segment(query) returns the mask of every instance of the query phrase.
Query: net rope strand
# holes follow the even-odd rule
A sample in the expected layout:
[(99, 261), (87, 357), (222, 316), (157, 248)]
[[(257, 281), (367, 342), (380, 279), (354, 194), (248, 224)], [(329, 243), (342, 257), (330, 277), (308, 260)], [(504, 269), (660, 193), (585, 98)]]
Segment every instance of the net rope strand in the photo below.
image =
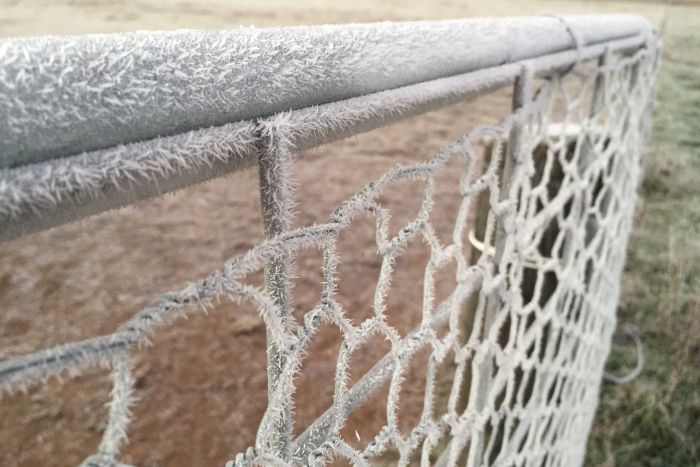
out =
[[(133, 355), (159, 327), (220, 297), (249, 301), (261, 312), (270, 341), (283, 357), (255, 445), (234, 456), (226, 466), (263, 465), (324, 465), (335, 458), (345, 458), (355, 465), (366, 465), (390, 455), (402, 467), (418, 460), (425, 466), (441, 459), (449, 466), (466, 456), (471, 465), (581, 465), (597, 401), (604, 363), (610, 348), (626, 246), (631, 227), (643, 148), (648, 131), (658, 53), (656, 41), (632, 55), (564, 77), (562, 70), (537, 83), (534, 96), (496, 125), (478, 126), (426, 162), (396, 166), (339, 205), (326, 222), (277, 233), (244, 254), (225, 262), (219, 269), (181, 289), (159, 296), (112, 333), (0, 361), (0, 390), (26, 386), (67, 371), (72, 374), (88, 365), (111, 364), (113, 382), (107, 427), (97, 451), (83, 465), (119, 465), (119, 451), (126, 441), (134, 381), (131, 371)], [(280, 450), (273, 431), (279, 431), (279, 413), (292, 418), (284, 429), (292, 434), (295, 382), (309, 345), (322, 323), (337, 327), (342, 336), (331, 407)], [(355, 324), (336, 298), (338, 237), (361, 214), (369, 214), (376, 221), (376, 248), (382, 260), (371, 317)], [(292, 261), (296, 252), (317, 246), (323, 252), (322, 289), (319, 301), (296, 323), (265, 290), (243, 283), (246, 276), (262, 270), (273, 260)], [(397, 259), (410, 248), (412, 239), (423, 239), (431, 251), (424, 276), (421, 324), (403, 337), (386, 319), (386, 301)], [(431, 220), (440, 213), (433, 210), (436, 172), (454, 160), (463, 166), (457, 197), (459, 204), (449, 245), (441, 243)], [(429, 349), (422, 414), (417, 424), (404, 435), (399, 429), (397, 416), (403, 381), (412, 357), (421, 349)], [(361, 448), (354, 447), (340, 434), (350, 414), (388, 383), (386, 425)], [(393, 236), (389, 234), (390, 210), (381, 204), (381, 193), (405, 179), (424, 183), (419, 213)], [(349, 385), (350, 358), (374, 335), (388, 340), (391, 350), (354, 385)], [(475, 241), (468, 219), (480, 196), (489, 196), (484, 236), (476, 240), (486, 254), (471, 262), (469, 243)], [(455, 264), (455, 288), (438, 304), (434, 291), (437, 272)], [(580, 89), (589, 91), (598, 82), (603, 111), (590, 113), (590, 97), (583, 90), (573, 96), (566, 88), (566, 80), (580, 80)], [(507, 141), (516, 127), (520, 147), (507, 184), (503, 184), (502, 165), (513, 154)], [(279, 117), (290, 125), (279, 135), (269, 135), (270, 144), (289, 145), (288, 133), (294, 131), (294, 112)], [(437, 380), (438, 367), (449, 361), (455, 365), (448, 381)], [(437, 407), (437, 384), (450, 385), (445, 407)], [(472, 327), (463, 328), (467, 300), (475, 298)], [(484, 140), (491, 140), (489, 163), (481, 164)], [(525, 277), (536, 276), (529, 300), (524, 293)], [(270, 153), (291, 155), (293, 146), (268, 148)], [(469, 395), (465, 408), (459, 404), (466, 387)], [(544, 287), (547, 278), (554, 278), (554, 287)], [(550, 244), (546, 253), (541, 249), (546, 239)]]

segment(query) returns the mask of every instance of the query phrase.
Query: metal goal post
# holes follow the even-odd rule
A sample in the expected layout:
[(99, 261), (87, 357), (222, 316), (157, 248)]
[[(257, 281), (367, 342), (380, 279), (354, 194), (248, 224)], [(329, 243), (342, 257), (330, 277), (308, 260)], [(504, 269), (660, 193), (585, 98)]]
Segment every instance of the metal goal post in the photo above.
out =
[[(183, 288), (159, 296), (111, 333), (0, 361), (0, 389), (41, 383), (50, 377), (91, 365), (111, 363), (114, 383), (107, 426), (97, 452), (87, 458), (84, 465), (119, 465), (119, 448), (126, 441), (132, 396), (131, 360), (144, 341), (163, 324), (221, 295), (253, 302), (265, 321), (268, 343), (268, 405), (253, 446), (229, 460), (231, 465), (323, 465), (341, 457), (358, 466), (389, 457), (400, 465), (581, 465), (613, 331), (622, 267), (631, 226), (644, 144), (649, 127), (659, 43), (647, 21), (635, 16), (548, 16), (217, 31), (187, 31), (4, 39), (0, 49), (0, 240), (10, 240), (257, 164), (266, 241)], [(420, 163), (396, 166), (336, 207), (324, 223), (292, 229), (293, 178), (289, 171), (300, 151), (493, 92), (512, 85), (512, 111), (497, 124), (479, 126)], [(359, 321), (337, 301), (337, 237), (362, 213), (376, 219), (376, 248), (382, 260), (370, 318)], [(294, 437), (295, 378), (321, 322), (335, 326), (342, 335), (331, 407)], [(386, 320), (386, 299), (397, 259), (416, 237), (428, 244), (431, 258), (425, 268), (421, 324), (404, 336)], [(319, 301), (297, 321), (290, 311), (293, 258), (300, 251), (312, 246), (323, 250), (322, 291)], [(407, 363), (420, 348), (430, 350), (421, 418), (408, 433), (398, 430), (396, 413)], [(462, 168), (459, 189), (452, 194), (459, 207), (447, 245), (436, 237), (432, 221), (444, 213), (432, 208), (437, 170), (456, 160)], [(387, 384), (386, 425), (361, 447), (348, 441), (340, 433), (350, 414)], [(393, 236), (388, 229), (389, 210), (380, 201), (383, 191), (407, 178), (423, 183), (420, 212)], [(391, 350), (353, 385), (348, 382), (352, 355), (374, 334), (387, 339)], [(444, 300), (435, 300), (436, 274), (448, 265), (455, 266), (455, 286)], [(264, 288), (245, 284), (245, 276), (264, 270)], [(449, 386), (447, 399), (437, 404), (436, 384)], [(437, 370), (448, 358), (454, 371), (438, 379)]]

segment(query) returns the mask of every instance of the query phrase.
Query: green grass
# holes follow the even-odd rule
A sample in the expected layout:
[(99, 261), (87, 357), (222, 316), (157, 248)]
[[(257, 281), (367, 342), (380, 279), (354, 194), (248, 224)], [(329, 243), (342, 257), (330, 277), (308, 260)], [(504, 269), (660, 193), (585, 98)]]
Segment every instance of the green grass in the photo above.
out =
[[(635, 229), (629, 250), (619, 314), (620, 323), (631, 322), (639, 325), (647, 359), (645, 369), (639, 378), (625, 385), (604, 384), (588, 450), (587, 465), (624, 466), (700, 466), (700, 275), (700, 9), (673, 7), (668, 10), (664, 39), (663, 61), (658, 80), (654, 130), (646, 161), (646, 176), (641, 188), (641, 197)], [(608, 360), (607, 369), (617, 373), (628, 371), (634, 364), (634, 359), (621, 338)]]

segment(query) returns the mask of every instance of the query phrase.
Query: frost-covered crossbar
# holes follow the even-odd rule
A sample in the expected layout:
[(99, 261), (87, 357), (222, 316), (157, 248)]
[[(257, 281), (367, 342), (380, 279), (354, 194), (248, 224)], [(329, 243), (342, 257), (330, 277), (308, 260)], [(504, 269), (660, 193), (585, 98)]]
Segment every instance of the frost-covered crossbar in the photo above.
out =
[[(266, 241), (182, 289), (162, 295), (112, 333), (0, 362), (0, 389), (21, 386), (88, 365), (112, 363), (114, 384), (107, 427), (97, 453), (87, 459), (85, 465), (115, 465), (127, 432), (132, 386), (131, 357), (160, 325), (223, 295), (250, 301), (260, 310), (268, 331), (268, 406), (253, 446), (230, 461), (236, 465), (323, 465), (339, 455), (360, 466), (381, 458), (426, 465), (581, 465), (615, 321), (615, 311), (640, 172), (640, 159), (648, 129), (659, 44), (644, 20), (629, 16), (520, 18), (258, 30), (214, 33), (190, 32), (7, 40), (0, 43), (0, 104), (6, 123), (0, 130), (0, 235), (8, 239), (258, 163)], [(290, 167), (298, 151), (495, 90), (514, 83), (513, 111), (498, 124), (478, 127), (425, 162), (395, 167), (338, 206), (325, 223), (291, 230)], [(382, 260), (371, 317), (359, 322), (336, 301), (336, 238), (362, 213), (376, 218), (376, 248)], [(292, 435), (295, 378), (321, 322), (337, 327), (342, 335), (332, 406), (296, 438)], [(432, 254), (424, 272), (422, 318), (414, 331), (402, 336), (386, 319), (386, 301), (395, 262), (417, 237), (424, 239)], [(290, 311), (291, 267), (295, 253), (313, 246), (324, 251), (322, 290), (319, 302), (296, 323)], [(422, 416), (408, 434), (399, 431), (396, 413), (404, 374), (413, 354), (429, 348)], [(340, 433), (349, 415), (388, 383), (387, 424), (361, 448), (353, 447)], [(432, 208), (437, 173), (449, 163), (459, 163), (463, 172), (455, 196), (460, 203), (449, 244), (440, 243), (430, 220), (445, 214)], [(391, 237), (381, 194), (406, 178), (423, 182), (422, 203), (417, 216)], [(391, 342), (391, 350), (355, 384), (349, 384), (350, 357), (376, 334)], [(434, 297), (436, 274), (456, 265), (455, 286), (443, 301)], [(265, 290), (246, 284), (246, 276), (265, 270)], [(437, 405), (436, 384), (451, 387), (446, 403)], [(454, 367), (446, 381), (437, 371), (448, 359)]]
[[(381, 126), (395, 118), (473, 97), (513, 81), (519, 61), (535, 59), (542, 73), (570, 65), (577, 57), (574, 49), (588, 57), (600, 55), (606, 46), (614, 50), (639, 48), (650, 31), (645, 19), (624, 15), (601, 16), (530, 17), (268, 29), (244, 28), (232, 31), (186, 31), (69, 37), (0, 39), (0, 239), (13, 238), (211, 178), (255, 163), (254, 141), (258, 136), (257, 120), (282, 112), (376, 93), (381, 101), (349, 101), (354, 107), (353, 119), (361, 119), (367, 128)], [(334, 127), (353, 132), (361, 130), (338, 118)], [(405, 89), (393, 96), (380, 91)], [(328, 137), (320, 136), (312, 144), (322, 144)]]

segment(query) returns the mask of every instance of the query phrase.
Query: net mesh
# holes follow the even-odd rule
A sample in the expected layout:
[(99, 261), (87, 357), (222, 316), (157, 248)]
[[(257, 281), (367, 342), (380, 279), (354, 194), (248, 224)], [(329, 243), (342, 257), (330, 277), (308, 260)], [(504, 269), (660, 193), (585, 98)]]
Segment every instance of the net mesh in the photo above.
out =
[[(648, 129), (658, 49), (651, 43), (631, 56), (619, 57), (607, 53), (597, 65), (585, 64), (539, 79), (526, 64), (515, 86), (514, 111), (497, 125), (479, 126), (426, 162), (395, 167), (338, 206), (325, 223), (289, 230), (289, 170), (293, 149), (283, 135), (266, 135), (261, 167), (261, 185), (268, 240), (184, 289), (162, 295), (111, 334), (0, 362), (0, 383), (5, 387), (20, 385), (89, 364), (111, 362), (114, 382), (107, 427), (97, 452), (84, 465), (118, 465), (118, 451), (126, 438), (133, 381), (130, 369), (134, 352), (159, 325), (223, 295), (250, 301), (259, 309), (267, 327), (269, 343), (269, 402), (254, 445), (231, 460), (228, 465), (320, 465), (343, 458), (358, 466), (389, 457), (399, 464), (476, 465), (577, 465), (582, 462), (616, 318), (619, 284), (641, 170), (641, 156)], [(372, 316), (359, 322), (337, 301), (337, 238), (360, 215), (372, 215), (376, 222), (376, 247), (382, 262), (374, 295)], [(341, 334), (332, 405), (297, 437), (293, 438), (295, 380), (314, 336), (322, 324), (336, 327)], [(424, 271), (422, 313), (418, 328), (402, 336), (386, 319), (386, 300), (397, 260), (417, 239), (428, 245), (431, 255)], [(289, 311), (292, 259), (300, 250), (318, 247), (323, 254), (321, 299), (297, 322)], [(456, 160), (463, 169), (456, 197), (460, 200), (449, 244), (440, 241), (430, 220), (442, 214), (432, 208), (437, 171)], [(340, 434), (350, 414), (387, 383), (386, 425), (359, 449)], [(421, 416), (410, 430), (400, 430), (397, 415), (405, 373), (415, 354), (424, 349), (429, 351)], [(422, 182), (422, 202), (416, 216), (391, 236), (389, 226), (390, 210), (382, 204), (381, 193), (407, 179)], [(391, 350), (354, 384), (350, 384), (351, 357), (369, 340), (378, 336), (390, 342)], [(436, 300), (435, 281), (440, 272), (452, 268), (456, 284), (444, 300)], [(265, 269), (267, 290), (247, 284), (244, 278)], [(438, 388), (450, 388), (443, 401)], [(447, 376), (441, 369), (450, 362)]]

